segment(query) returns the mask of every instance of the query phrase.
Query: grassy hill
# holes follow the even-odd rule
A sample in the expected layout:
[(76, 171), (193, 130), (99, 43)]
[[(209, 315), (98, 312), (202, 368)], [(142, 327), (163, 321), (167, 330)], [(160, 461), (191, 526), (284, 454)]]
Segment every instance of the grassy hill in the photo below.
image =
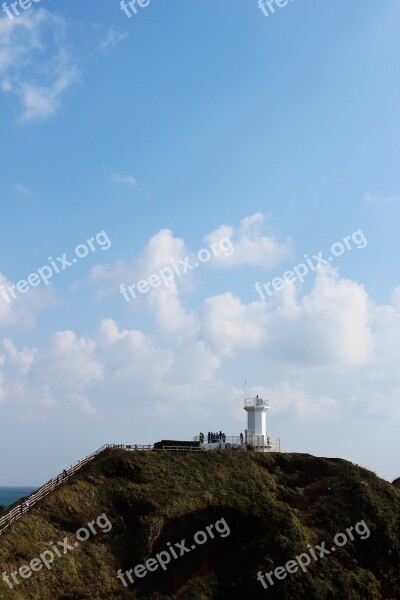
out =
[[(318, 458), (299, 454), (260, 454), (236, 452), (212, 452), (196, 454), (111, 451), (103, 453), (69, 482), (60, 487), (0, 537), (0, 574), (14, 572), (50, 549), (55, 562), (34, 572), (25, 579), (18, 575), (12, 589), (0, 577), (0, 599), (24, 600), (167, 599), (192, 600), (263, 598), (290, 600), (314, 599), (393, 600), (400, 598), (400, 489), (380, 479), (372, 473), (343, 460)], [(305, 573), (300, 569), (279, 581), (274, 575), (274, 584), (265, 590), (256, 576), (259, 571), (270, 572), (324, 541), (331, 550), (335, 535), (362, 521), (367, 525), (370, 535), (363, 540), (353, 529), (353, 539), (317, 561), (312, 560)], [(148, 562), (147, 575), (130, 573), (135, 582), (125, 587), (117, 577), (117, 570), (127, 571), (172, 547), (177, 555), (163, 569), (159, 561)], [(87, 541), (77, 541), (76, 532), (84, 526), (91, 536)], [(198, 544), (192, 544), (198, 531), (205, 532)], [(178, 546), (183, 538), (188, 551)], [(107, 520), (113, 528), (106, 532)]]

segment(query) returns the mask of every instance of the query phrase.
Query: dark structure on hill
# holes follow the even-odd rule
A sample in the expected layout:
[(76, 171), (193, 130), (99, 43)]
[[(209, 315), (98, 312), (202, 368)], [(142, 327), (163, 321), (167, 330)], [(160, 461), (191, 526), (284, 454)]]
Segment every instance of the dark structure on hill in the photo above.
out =
[(169, 449), (173, 450), (175, 448), (200, 448), (200, 441), (195, 441), (165, 440), (161, 440), (163, 441), (157, 442), (153, 445), (153, 450), (162, 450)]

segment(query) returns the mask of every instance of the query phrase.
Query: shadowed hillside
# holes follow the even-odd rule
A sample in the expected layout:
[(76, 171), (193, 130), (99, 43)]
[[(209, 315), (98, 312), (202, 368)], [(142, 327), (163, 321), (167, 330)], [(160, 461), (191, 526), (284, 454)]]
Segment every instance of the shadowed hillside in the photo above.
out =
[[(147, 600), (176, 599), (206, 600), (232, 598), (313, 599), (394, 600), (400, 597), (400, 490), (369, 472), (346, 461), (295, 454), (260, 454), (236, 452), (214, 452), (191, 454), (112, 451), (104, 452), (70, 481), (55, 491), (0, 537), (0, 570), (10, 574), (58, 544), (59, 554), (47, 570), (45, 566), (11, 587), (0, 578), (0, 599), (78, 600), (143, 598)], [(269, 572), (324, 541), (330, 549), (335, 535), (364, 520), (371, 534), (363, 539), (356, 533), (346, 544), (310, 565), (304, 574), (301, 569), (265, 589), (256, 577), (258, 571)], [(178, 554), (163, 568), (150, 562), (147, 574), (135, 578), (126, 588), (117, 577), (117, 570), (127, 571), (170, 548), (170, 543)], [(76, 541), (75, 532), (91, 523), (94, 530), (87, 541)], [(193, 540), (200, 530), (207, 536), (193, 548)], [(177, 546), (184, 538), (188, 549), (181, 556)], [(214, 523), (213, 538), (206, 528)], [(109, 520), (113, 529), (101, 528)], [(70, 548), (65, 554), (65, 537)]]
[(400, 488), (400, 477), (398, 478), (393, 481), (393, 485), (397, 487), (398, 488)]

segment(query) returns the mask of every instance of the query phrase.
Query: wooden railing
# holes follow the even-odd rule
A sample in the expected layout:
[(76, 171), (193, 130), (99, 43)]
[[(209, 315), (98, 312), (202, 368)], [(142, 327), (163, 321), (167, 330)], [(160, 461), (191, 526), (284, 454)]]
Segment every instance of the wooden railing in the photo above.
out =
[(67, 475), (61, 474), (50, 480), (37, 491), (28, 498), (28, 504), (23, 503), (18, 505), (9, 512), (0, 518), (0, 536), (11, 524), (19, 519), (36, 504), (60, 485), (69, 479), (84, 466), (90, 462), (103, 451), (110, 448), (131, 451), (155, 451), (198, 452), (204, 449), (196, 446), (185, 447), (187, 446), (164, 446), (161, 448), (154, 448), (152, 444), (142, 445), (106, 444), (91, 454), (68, 469), (65, 469)]
[(155, 451), (159, 451), (178, 452), (202, 452), (206, 451), (202, 447), (198, 446), (167, 446), (163, 445), (162, 448), (154, 448)]
[(45, 497), (57, 487), (66, 481), (84, 466), (90, 462), (100, 453), (114, 445), (106, 445), (103, 446), (93, 453), (69, 468), (65, 470), (66, 474), (59, 475), (50, 480), (37, 491), (28, 498), (28, 504), (25, 503), (18, 505), (5, 515), (0, 518), (0, 535), (14, 522), (20, 518), (33, 506), (38, 502)]

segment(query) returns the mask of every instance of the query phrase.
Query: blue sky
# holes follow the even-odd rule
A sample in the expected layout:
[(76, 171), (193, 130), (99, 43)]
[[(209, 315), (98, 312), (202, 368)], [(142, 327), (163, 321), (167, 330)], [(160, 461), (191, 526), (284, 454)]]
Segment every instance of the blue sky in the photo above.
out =
[[(49, 263), (48, 257), (74, 256), (74, 247), (104, 231), (112, 245), (106, 250), (99, 246), (69, 268), (9, 302), (0, 297), (0, 485), (36, 485), (104, 443), (149, 443), (165, 437), (189, 438), (207, 429), (237, 434), (246, 427), (242, 402), (246, 377), (249, 392), (270, 397), (269, 432), (281, 436), (284, 450), (343, 457), (368, 467), (389, 480), (399, 475), (399, 271), (399, 7), (394, 0), (377, 3), (367, 0), (325, 2), (294, 0), (265, 18), (254, 0), (163, 2), (153, 0), (129, 19), (116, 1), (73, 3), (58, 0), (36, 3), (17, 17), (0, 16), (0, 135), (3, 150), (0, 171), (0, 284), (7, 289)], [(199, 268), (125, 303), (119, 285), (136, 283), (188, 256), (193, 264), (198, 250), (227, 237), (232, 241), (232, 254), (220, 252)], [(368, 244), (345, 249), (341, 256), (262, 301), (254, 283), (267, 283), (318, 251), (329, 257), (331, 245), (361, 230)]]

